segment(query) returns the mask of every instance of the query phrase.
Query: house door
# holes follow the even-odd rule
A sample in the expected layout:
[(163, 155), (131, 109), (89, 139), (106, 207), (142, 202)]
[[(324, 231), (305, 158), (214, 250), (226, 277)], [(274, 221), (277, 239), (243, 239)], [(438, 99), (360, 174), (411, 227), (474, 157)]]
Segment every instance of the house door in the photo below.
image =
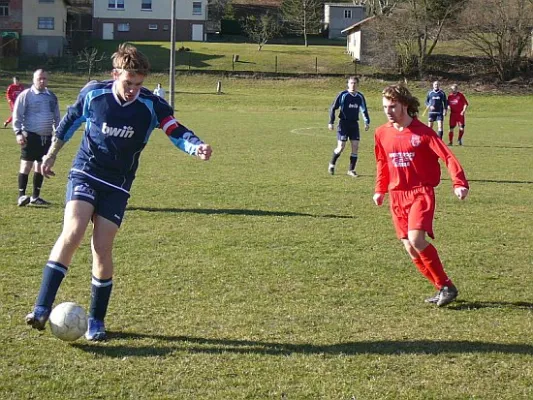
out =
[(102, 39), (105, 40), (113, 40), (114, 38), (114, 24), (112, 23), (103, 23), (102, 27), (103, 27), (102, 35)]
[(199, 24), (193, 24), (192, 27), (192, 41), (203, 41), (203, 25)]

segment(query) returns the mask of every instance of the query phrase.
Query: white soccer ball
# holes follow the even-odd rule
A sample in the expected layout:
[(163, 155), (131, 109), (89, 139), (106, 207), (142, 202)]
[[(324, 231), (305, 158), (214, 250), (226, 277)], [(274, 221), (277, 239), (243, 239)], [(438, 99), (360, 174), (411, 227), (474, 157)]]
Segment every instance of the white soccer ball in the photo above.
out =
[(51, 313), (49, 320), (52, 333), (61, 340), (66, 341), (74, 341), (83, 335), (87, 329), (87, 316), (85, 310), (79, 305), (73, 302), (65, 302), (55, 306)]

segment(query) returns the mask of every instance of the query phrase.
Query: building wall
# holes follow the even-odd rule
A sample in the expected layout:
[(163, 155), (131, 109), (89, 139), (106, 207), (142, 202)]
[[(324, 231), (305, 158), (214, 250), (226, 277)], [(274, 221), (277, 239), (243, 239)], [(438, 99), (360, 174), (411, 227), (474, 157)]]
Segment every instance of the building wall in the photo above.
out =
[[(124, 9), (109, 9), (107, 0), (94, 1), (93, 18), (132, 19), (168, 20), (171, 12), (171, 0), (152, 0), (152, 10), (141, 10), (142, 0), (126, 0)], [(176, 19), (203, 21), (207, 20), (207, 0), (194, 0), (194, 2), (202, 2), (202, 13), (199, 15), (193, 15), (193, 0), (180, 0), (176, 2)]]
[[(345, 36), (340, 32), (345, 28), (358, 22), (365, 18), (365, 10), (363, 6), (353, 6), (348, 3), (343, 6), (327, 4), (325, 6), (325, 22), (329, 31), (328, 38), (332, 39)], [(351, 10), (351, 18), (345, 18), (345, 10)]]
[[(39, 0), (24, 0), (23, 5), (23, 35), (43, 36), (52, 37), (65, 37), (65, 32), (67, 16), (67, 11), (65, 3), (61, 0), (55, 0), (54, 3), (39, 3)], [(38, 24), (38, 17), (54, 17), (54, 29), (39, 29)]]
[(11, 0), (9, 3), (9, 16), (3, 17), (5, 16), (0, 17), (0, 31), (12, 31), (22, 33), (22, 0)]
[[(65, 2), (62, 0), (56, 0), (52, 3), (40, 3), (39, 0), (23, 0), (23, 13), (22, 20), (23, 24), (22, 33), (22, 53), (27, 54), (45, 54), (51, 56), (62, 56), (66, 38), (66, 31), (67, 11)], [(53, 18), (53, 29), (39, 29), (39, 17), (49, 17)]]
[[(130, 41), (135, 40), (158, 41), (170, 41), (170, 27), (171, 21), (168, 19), (164, 20), (158, 19), (115, 19), (93, 18), (93, 38), (99, 39), (103, 39), (103, 23), (113, 23), (113, 40)], [(176, 40), (181, 41), (190, 41), (192, 37), (192, 25), (204, 25), (206, 22), (193, 20), (176, 20)], [(118, 31), (119, 24), (129, 24), (129, 31), (125, 32)], [(149, 29), (149, 24), (157, 25), (157, 29)]]

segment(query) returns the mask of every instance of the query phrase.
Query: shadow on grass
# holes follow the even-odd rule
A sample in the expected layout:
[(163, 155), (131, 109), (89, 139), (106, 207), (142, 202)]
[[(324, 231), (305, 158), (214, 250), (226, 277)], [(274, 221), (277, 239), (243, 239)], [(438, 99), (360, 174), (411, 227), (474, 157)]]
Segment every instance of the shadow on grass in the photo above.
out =
[(458, 300), (453, 304), (448, 306), (447, 309), (458, 310), (474, 310), (486, 308), (507, 308), (518, 309), (533, 310), (533, 303), (525, 302), (509, 302), (489, 301), (485, 302), (481, 301), (474, 302), (470, 302), (462, 300)]
[(246, 209), (207, 209), (165, 208), (143, 207), (137, 207), (128, 207), (127, 210), (130, 211), (162, 212), (169, 213), (190, 213), (210, 215), (232, 215), (255, 216), (294, 217), (334, 218), (345, 219), (351, 219), (355, 216), (337, 215), (329, 214), (319, 215), (286, 211), (270, 211)]
[[(397, 341), (393, 340), (377, 341), (348, 342), (329, 345), (297, 344), (245, 340), (217, 339), (183, 336), (172, 336), (116, 332), (108, 332), (110, 342), (100, 346), (91, 344), (73, 344), (73, 346), (88, 352), (110, 357), (154, 357), (179, 352), (215, 354), (231, 353), (244, 354), (257, 354), (279, 356), (286, 356), (294, 354), (319, 355), (329, 355), (333, 356), (344, 355), (373, 354), (385, 355), (426, 354), (436, 355), (454, 353), (496, 353), (533, 355), (533, 345), (516, 343), (515, 344), (474, 341), (459, 341), (413, 340)], [(147, 340), (153, 342), (149, 345), (141, 345), (137, 342), (130, 345), (123, 345), (119, 342), (124, 341)]]

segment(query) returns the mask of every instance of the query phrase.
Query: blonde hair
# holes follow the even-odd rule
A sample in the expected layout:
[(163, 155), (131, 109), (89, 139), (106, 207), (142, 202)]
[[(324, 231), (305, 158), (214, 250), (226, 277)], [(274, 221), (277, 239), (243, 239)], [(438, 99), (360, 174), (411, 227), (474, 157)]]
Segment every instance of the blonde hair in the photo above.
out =
[(388, 86), (384, 89), (382, 93), (384, 98), (391, 100), (397, 101), (405, 106), (407, 106), (407, 110), (410, 117), (414, 117), (418, 114), (419, 110), (420, 104), (419, 100), (411, 94), (407, 87), (402, 84), (397, 84)]
[(147, 76), (151, 67), (147, 57), (134, 46), (128, 43), (122, 43), (111, 57), (114, 70), (125, 71)]

